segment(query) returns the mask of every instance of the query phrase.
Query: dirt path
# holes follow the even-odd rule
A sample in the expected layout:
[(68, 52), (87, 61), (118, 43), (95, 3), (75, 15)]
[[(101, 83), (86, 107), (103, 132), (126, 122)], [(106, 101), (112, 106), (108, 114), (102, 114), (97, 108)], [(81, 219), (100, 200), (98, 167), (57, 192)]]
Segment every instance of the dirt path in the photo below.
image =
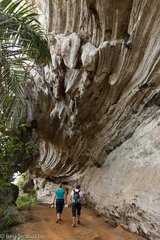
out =
[(71, 208), (65, 208), (62, 216), (63, 221), (60, 223), (55, 223), (55, 208), (50, 208), (47, 206), (35, 206), (31, 207), (29, 211), (32, 218), (30, 221), (15, 227), (12, 230), (12, 232), (20, 235), (24, 234), (26, 238), (30, 236), (30, 239), (61, 240), (141, 240), (145, 239), (134, 234), (128, 232), (123, 229), (119, 226), (115, 228), (113, 228), (107, 225), (102, 217), (97, 217), (95, 212), (89, 209), (85, 208), (82, 209), (82, 215), (81, 220), (82, 224), (77, 226), (74, 228), (70, 225), (72, 224), (71, 213)]

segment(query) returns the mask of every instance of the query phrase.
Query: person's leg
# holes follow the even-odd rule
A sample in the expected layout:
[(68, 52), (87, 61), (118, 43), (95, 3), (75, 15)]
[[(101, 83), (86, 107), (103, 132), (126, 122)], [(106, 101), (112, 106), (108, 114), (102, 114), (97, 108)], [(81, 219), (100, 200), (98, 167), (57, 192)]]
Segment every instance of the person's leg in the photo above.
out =
[(77, 215), (78, 219), (77, 223), (78, 222), (79, 225), (80, 223), (80, 215)]
[(59, 199), (56, 199), (56, 214), (57, 218), (56, 222), (57, 224), (60, 220), (61, 207), (61, 203), (60, 203)]
[(60, 202), (60, 211), (59, 220), (62, 221), (62, 219), (61, 218), (64, 206), (64, 201), (63, 198)]
[(80, 224), (80, 220), (81, 210), (81, 204), (79, 203), (77, 207), (77, 212), (78, 224)]
[(73, 216), (72, 219), (72, 226), (75, 227), (76, 221), (76, 217)]
[(76, 207), (74, 203), (72, 203), (72, 226), (75, 227), (76, 219)]
[(60, 213), (57, 213), (57, 218), (56, 222), (57, 224), (60, 220)]

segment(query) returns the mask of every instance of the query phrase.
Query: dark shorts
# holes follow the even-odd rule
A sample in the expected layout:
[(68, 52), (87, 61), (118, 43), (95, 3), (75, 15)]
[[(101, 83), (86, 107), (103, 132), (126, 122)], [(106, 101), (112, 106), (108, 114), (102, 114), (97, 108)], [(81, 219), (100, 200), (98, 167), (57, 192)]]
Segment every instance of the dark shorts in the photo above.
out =
[(56, 213), (62, 213), (64, 205), (64, 199), (56, 199)]
[(78, 204), (72, 203), (72, 216), (75, 217), (77, 216), (75, 215), (80, 215), (81, 213), (81, 203), (76, 203)]

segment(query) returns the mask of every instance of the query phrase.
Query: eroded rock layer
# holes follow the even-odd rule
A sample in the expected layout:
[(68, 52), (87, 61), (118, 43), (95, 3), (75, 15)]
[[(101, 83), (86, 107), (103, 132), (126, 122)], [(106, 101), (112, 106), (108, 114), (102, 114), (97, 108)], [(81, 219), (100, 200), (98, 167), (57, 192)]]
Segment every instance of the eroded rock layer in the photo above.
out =
[(94, 202), (96, 208), (103, 213), (112, 216), (122, 225), (134, 232), (143, 233), (154, 239), (160, 235), (160, 191), (158, 187), (160, 180), (159, 174), (160, 162), (159, 156), (160, 110), (160, 70), (159, 65), (160, 43), (160, 2), (156, 0), (114, 0), (53, 0), (44, 1), (36, 1), (40, 13), (41, 19), (49, 37), (49, 43), (52, 60), (52, 66), (48, 67), (35, 76), (35, 85), (32, 89), (32, 96), (28, 104), (28, 121), (37, 121), (37, 131), (32, 134), (39, 145), (40, 154), (31, 167), (32, 173), (39, 177), (70, 182), (80, 179), (90, 201)]

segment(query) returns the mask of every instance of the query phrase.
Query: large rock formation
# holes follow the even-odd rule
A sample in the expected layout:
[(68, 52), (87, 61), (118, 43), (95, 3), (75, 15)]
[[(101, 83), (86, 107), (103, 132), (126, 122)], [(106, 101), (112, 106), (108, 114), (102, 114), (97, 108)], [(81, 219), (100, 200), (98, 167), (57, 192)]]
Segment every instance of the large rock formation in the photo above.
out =
[(40, 12), (41, 20), (48, 34), (50, 50), (52, 57), (52, 65), (39, 72), (35, 77), (35, 84), (32, 88), (32, 95), (28, 102), (28, 121), (35, 121), (38, 128), (31, 134), (39, 146), (40, 154), (31, 165), (30, 170), (35, 177), (49, 177), (55, 181), (73, 182), (80, 179), (89, 199), (100, 212), (116, 219), (117, 222), (134, 232), (144, 234), (151, 239), (160, 238), (160, 192), (159, 187), (160, 177), (159, 173), (160, 167), (159, 149), (160, 143), (160, 74), (159, 61), (160, 47), (159, 43), (160, 39), (160, 1), (154, 0), (53, 0), (45, 1), (37, 0), (36, 3)]

